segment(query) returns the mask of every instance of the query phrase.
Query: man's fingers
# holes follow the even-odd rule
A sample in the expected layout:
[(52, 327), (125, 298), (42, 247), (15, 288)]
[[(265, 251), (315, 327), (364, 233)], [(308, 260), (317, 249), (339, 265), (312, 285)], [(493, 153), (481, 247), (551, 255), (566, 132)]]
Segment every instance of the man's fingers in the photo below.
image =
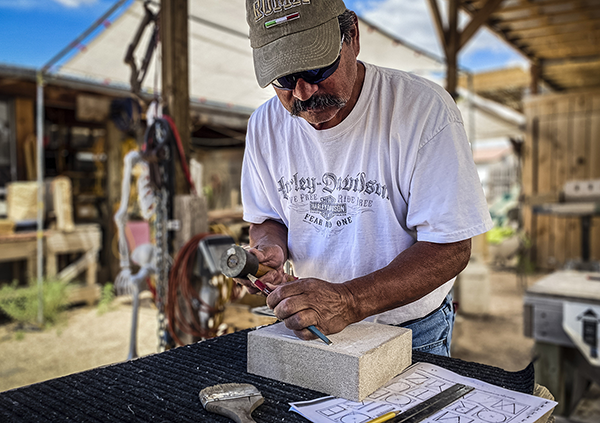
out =
[(308, 340), (317, 339), (317, 336), (316, 336), (311, 332), (307, 329), (303, 329), (301, 330), (294, 330), (295, 335), (299, 338), (303, 340)]
[(275, 309), (276, 306), (282, 301), (288, 298), (302, 294), (307, 288), (302, 286), (303, 280), (299, 279), (294, 281), (284, 283), (278, 286), (276, 290), (274, 290), (267, 301), (267, 303), (271, 309)]
[(284, 321), (288, 329), (301, 331), (311, 325), (315, 325), (315, 326), (319, 324), (318, 314), (315, 310), (310, 308), (307, 308), (290, 315), (285, 318), (280, 318), (278, 315), (278, 311), (274, 310), (275, 314), (279, 319)]

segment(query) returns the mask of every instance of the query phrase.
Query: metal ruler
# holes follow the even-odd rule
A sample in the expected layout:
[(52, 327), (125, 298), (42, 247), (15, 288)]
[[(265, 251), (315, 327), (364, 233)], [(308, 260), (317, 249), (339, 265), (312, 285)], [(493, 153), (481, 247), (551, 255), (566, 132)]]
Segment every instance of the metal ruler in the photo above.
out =
[(454, 385), (406, 411), (398, 415), (389, 422), (392, 423), (416, 423), (421, 421), (439, 411), (473, 390), (475, 388), (461, 384), (454, 384)]

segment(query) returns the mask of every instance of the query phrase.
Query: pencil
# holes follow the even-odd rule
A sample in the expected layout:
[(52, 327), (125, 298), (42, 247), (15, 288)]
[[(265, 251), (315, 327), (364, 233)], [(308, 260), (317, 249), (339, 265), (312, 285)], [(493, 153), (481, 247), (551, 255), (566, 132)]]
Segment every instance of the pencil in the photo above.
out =
[(381, 423), (389, 420), (393, 418), (397, 415), (397, 412), (390, 412), (385, 414), (368, 421), (367, 423)]

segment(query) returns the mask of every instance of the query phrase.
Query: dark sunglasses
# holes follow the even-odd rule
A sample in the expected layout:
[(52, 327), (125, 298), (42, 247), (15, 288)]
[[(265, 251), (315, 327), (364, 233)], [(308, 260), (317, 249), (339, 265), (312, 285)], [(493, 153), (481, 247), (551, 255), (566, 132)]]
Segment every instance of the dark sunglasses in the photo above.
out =
[(300, 78), (310, 84), (317, 84), (323, 81), (332, 75), (338, 68), (341, 58), (341, 52), (344, 40), (344, 36), (342, 36), (339, 53), (337, 59), (332, 64), (325, 67), (305, 71), (287, 75), (279, 78), (273, 81), (272, 84), (276, 88), (284, 90), (294, 90), (297, 82)]

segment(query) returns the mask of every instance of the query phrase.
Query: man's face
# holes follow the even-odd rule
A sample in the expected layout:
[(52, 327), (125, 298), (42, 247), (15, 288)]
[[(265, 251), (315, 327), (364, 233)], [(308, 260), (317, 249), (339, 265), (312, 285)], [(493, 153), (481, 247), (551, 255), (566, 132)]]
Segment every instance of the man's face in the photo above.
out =
[(351, 110), (358, 96), (355, 90), (355, 84), (357, 80), (357, 73), (358, 37), (354, 36), (350, 44), (343, 42), (339, 67), (330, 77), (317, 84), (310, 84), (300, 78), (293, 90), (274, 89), (283, 106), (293, 115), (303, 118), (317, 129), (326, 129), (334, 126), (343, 120)]

